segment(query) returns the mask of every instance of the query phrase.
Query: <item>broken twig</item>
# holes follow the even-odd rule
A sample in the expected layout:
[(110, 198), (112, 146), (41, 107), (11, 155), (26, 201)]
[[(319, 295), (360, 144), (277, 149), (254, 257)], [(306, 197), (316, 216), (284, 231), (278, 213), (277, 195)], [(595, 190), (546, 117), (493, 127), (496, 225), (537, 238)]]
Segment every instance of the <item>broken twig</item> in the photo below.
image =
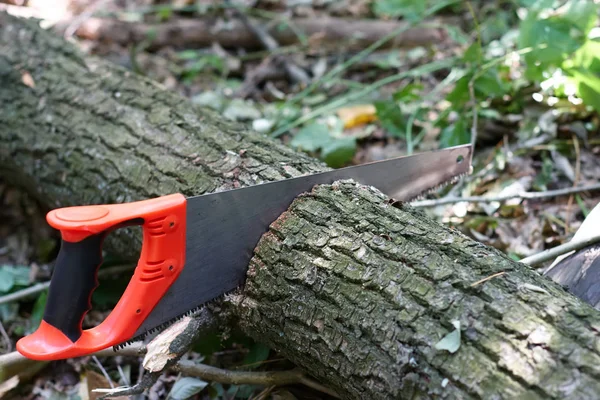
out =
[(576, 241), (572, 241), (553, 248), (546, 250), (534, 255), (524, 258), (519, 262), (532, 266), (536, 266), (564, 254), (584, 248), (592, 244), (600, 242), (600, 234), (586, 239)]
[(505, 271), (500, 271), (502, 272), (499, 272), (484, 278), (471, 284), (470, 287), (475, 287), (483, 283), (496, 277), (501, 276), (505, 274)]

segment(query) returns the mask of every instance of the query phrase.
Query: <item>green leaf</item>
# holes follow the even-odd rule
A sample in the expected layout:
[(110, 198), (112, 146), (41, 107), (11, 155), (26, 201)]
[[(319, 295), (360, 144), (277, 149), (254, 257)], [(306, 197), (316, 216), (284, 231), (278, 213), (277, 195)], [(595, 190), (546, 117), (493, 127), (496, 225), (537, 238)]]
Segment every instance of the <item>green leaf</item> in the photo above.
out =
[(500, 75), (498, 70), (494, 68), (487, 71), (482, 75), (475, 80), (474, 85), (475, 93), (482, 96), (487, 97), (500, 97), (507, 93), (510, 89), (510, 85), (501, 79)]
[(435, 345), (435, 349), (440, 350), (445, 350), (451, 353), (455, 353), (459, 349), (461, 344), (461, 340), (460, 321), (456, 320), (452, 321), (452, 325), (456, 328), (448, 334), (437, 343)]
[(222, 384), (213, 382), (208, 386), (207, 392), (208, 390), (208, 394), (211, 399), (222, 399), (224, 394), (226, 393), (225, 389), (224, 389)]
[(534, 49), (527, 53), (524, 57), (528, 67), (527, 75), (532, 79), (539, 79), (541, 76), (540, 72), (551, 66), (557, 66), (565, 59), (585, 43), (585, 35), (580, 33), (574, 33), (572, 29), (577, 27), (570, 21), (557, 15), (553, 15), (547, 18), (540, 18), (541, 13), (530, 11), (525, 19), (520, 26), (519, 40), (518, 45), (521, 49), (530, 47)]
[(531, 10), (539, 10), (551, 7), (553, 4), (555, 0), (520, 0), (520, 2), (521, 6)]
[(465, 105), (469, 101), (470, 97), (469, 90), (469, 83), (472, 77), (472, 73), (468, 73), (462, 77), (457, 81), (453, 90), (446, 96), (446, 100), (451, 103), (452, 107), (455, 109), (459, 109)]
[(8, 304), (1, 304), (0, 307), (0, 319), (4, 322), (10, 322), (14, 320), (16, 318), (18, 311), (19, 306), (18, 303), (10, 303)]
[(30, 271), (30, 268), (26, 266), (22, 266), (2, 265), (0, 268), (0, 293), (6, 293), (12, 290), (16, 286), (28, 286), (30, 283), (29, 275)]
[(423, 90), (423, 85), (416, 83), (411, 83), (406, 85), (401, 89), (395, 92), (392, 97), (395, 101), (400, 102), (407, 102), (416, 100), (420, 98), (419, 91)]
[(13, 274), (15, 286), (29, 286), (31, 282), (30, 281), (30, 268), (26, 266), (9, 266), (8, 268), (11, 272)]
[(189, 50), (184, 50), (177, 53), (177, 58), (181, 60), (192, 60), (198, 58), (199, 54), (196, 50), (192, 50), (188, 49)]
[(349, 136), (335, 136), (325, 124), (315, 122), (305, 126), (295, 135), (291, 142), (291, 146), (300, 148), (306, 151), (316, 151), (321, 149), (321, 157), (330, 167), (337, 168), (351, 161), (356, 151), (356, 138)]
[(270, 352), (270, 348), (260, 343), (256, 343), (250, 347), (249, 351), (244, 358), (242, 365), (244, 368), (253, 369), (259, 367), (261, 362), (266, 360), (268, 357)]
[(466, 62), (472, 62), (479, 63), (481, 62), (483, 57), (483, 53), (482, 48), (479, 42), (473, 42), (465, 52), (463, 56), (463, 61)]
[(451, 147), (459, 145), (466, 144), (470, 142), (470, 133), (468, 130), (466, 121), (463, 117), (452, 124), (443, 129), (440, 135), (440, 146), (443, 148)]
[(402, 17), (412, 21), (419, 21), (425, 13), (429, 2), (425, 0), (376, 0), (373, 6), (373, 10), (377, 16)]
[(159, 21), (164, 22), (162, 21), (167, 21), (171, 17), (173, 12), (172, 7), (167, 5), (168, 6), (162, 6), (158, 8), (157, 13), (157, 17)]
[(587, 35), (594, 26), (597, 19), (598, 6), (593, 1), (587, 0), (570, 0), (568, 3), (568, 7), (563, 16), (564, 19), (570, 22), (581, 31), (583, 35)]
[(573, 79), (577, 86), (577, 93), (586, 105), (593, 107), (596, 111), (600, 111), (600, 78), (595, 74), (583, 69), (573, 69), (566, 71)]
[(404, 137), (406, 132), (407, 121), (402, 112), (398, 104), (394, 101), (374, 101), (377, 116), (383, 128), (391, 135), (397, 137)]
[(316, 151), (330, 142), (331, 140), (329, 129), (324, 123), (314, 122), (303, 127), (293, 138), (289, 144), (293, 147), (297, 147), (309, 152)]
[(582, 68), (589, 71), (589, 72), (600, 73), (600, 42), (593, 40), (588, 40), (571, 58), (564, 63), (565, 68), (567, 69), (572, 68)]
[(442, 27), (446, 30), (446, 31), (451, 42), (461, 45), (465, 45), (465, 44), (469, 43), (470, 39), (469, 35), (466, 34), (460, 27), (452, 25), (446, 25)]
[(261, 387), (257, 385), (242, 384), (242, 385), (231, 385), (227, 391), (228, 396), (222, 398), (232, 399), (235, 396), (236, 399), (249, 399), (253, 394), (256, 390)]
[(14, 275), (7, 269), (7, 266), (2, 266), (4, 267), (0, 267), (0, 292), (2, 293), (6, 293), (10, 291), (14, 285), (15, 283), (14, 279)]
[(575, 197), (576, 201), (582, 212), (584, 216), (584, 218), (588, 216), (590, 213), (590, 211), (583, 200), (579, 194), (576, 194)]
[(343, 166), (352, 160), (356, 152), (356, 138), (352, 137), (344, 137), (340, 138), (337, 138), (323, 147), (321, 157), (331, 168), (338, 168)]
[(202, 54), (196, 54), (196, 56), (189, 60), (183, 68), (182, 73), (183, 79), (188, 81), (193, 79), (205, 70), (213, 70), (219, 73), (223, 73), (226, 67), (225, 62), (222, 58), (216, 55), (210, 54), (200, 55)]
[(203, 390), (208, 384), (208, 383), (204, 381), (197, 378), (188, 377), (184, 377), (176, 381), (171, 390), (169, 397), (174, 400), (184, 400), (189, 398), (197, 394)]
[(43, 317), (47, 301), (47, 295), (48, 297), (47, 291), (42, 291), (38, 297), (33, 307), (31, 315), (29, 320), (30, 322), (28, 332), (31, 333), (36, 330), (39, 326)]

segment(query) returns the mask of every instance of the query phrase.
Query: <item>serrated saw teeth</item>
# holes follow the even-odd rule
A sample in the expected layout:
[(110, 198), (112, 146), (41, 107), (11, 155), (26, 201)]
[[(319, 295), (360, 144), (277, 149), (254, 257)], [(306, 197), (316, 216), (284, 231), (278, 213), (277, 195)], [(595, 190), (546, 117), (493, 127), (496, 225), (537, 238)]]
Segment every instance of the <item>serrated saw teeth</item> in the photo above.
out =
[(447, 181), (428, 189), (406, 201), (409, 205), (412, 202), (422, 200), (428, 195), (437, 192), (442, 189), (449, 185), (454, 184), (461, 180), (464, 177), (469, 175), (469, 173), (463, 173), (453, 177)]

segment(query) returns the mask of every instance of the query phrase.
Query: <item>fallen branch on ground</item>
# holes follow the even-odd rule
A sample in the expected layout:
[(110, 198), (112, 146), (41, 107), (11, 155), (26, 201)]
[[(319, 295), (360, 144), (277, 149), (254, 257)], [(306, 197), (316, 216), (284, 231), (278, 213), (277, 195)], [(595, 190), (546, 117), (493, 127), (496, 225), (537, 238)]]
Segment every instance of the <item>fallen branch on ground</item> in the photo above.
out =
[(528, 200), (554, 197), (589, 191), (595, 191), (600, 190), (600, 184), (588, 185), (590, 186), (572, 187), (563, 189), (540, 192), (525, 192), (512, 194), (501, 196), (479, 196), (457, 197), (446, 197), (438, 199), (416, 201), (411, 203), (411, 206), (416, 208), (425, 207), (433, 207), (441, 205), (463, 202), (479, 203), (502, 202), (514, 199), (521, 199)]
[[(228, 21), (226, 26), (216, 18), (175, 19), (159, 24), (133, 23), (108, 19), (92, 18), (82, 23), (75, 34), (81, 38), (99, 41), (112, 42), (125, 46), (143, 41), (149, 41), (149, 49), (156, 49), (168, 46), (179, 48), (200, 47), (207, 47), (216, 42), (225, 47), (252, 49), (258, 49), (264, 46), (260, 39), (240, 19)], [(352, 20), (340, 18), (307, 18), (305, 19), (291, 19), (290, 24), (305, 36), (318, 40), (320, 46), (330, 46), (338, 49), (342, 44), (351, 49), (361, 49), (408, 24), (404, 22), (365, 20)], [(444, 28), (423, 25), (408, 29), (387, 42), (383, 47), (416, 47), (442, 43), (449, 40)], [(279, 45), (290, 45), (298, 42), (298, 33), (286, 26), (272, 26), (267, 31)]]
[(598, 242), (600, 242), (600, 235), (599, 235), (582, 240), (572, 241), (525, 258), (519, 262), (532, 266), (535, 266), (554, 259), (559, 256), (570, 252), (579, 250)]
[[(339, 397), (334, 391), (308, 377), (299, 369), (284, 371), (231, 371), (188, 360), (179, 360), (187, 351), (189, 345), (199, 338), (201, 334), (211, 328), (213, 319), (208, 310), (204, 309), (197, 315), (193, 317), (186, 317), (171, 326), (161, 333), (146, 345), (141, 342), (136, 342), (115, 351), (111, 348), (96, 352), (92, 356), (99, 357), (122, 356), (145, 356), (143, 363), (144, 369), (148, 372), (140, 382), (132, 387), (94, 390), (107, 398), (112, 397), (140, 394), (145, 390), (152, 386), (160, 374), (166, 369), (171, 369), (190, 376), (194, 376), (209, 381), (232, 385), (247, 384), (271, 386), (280, 386), (294, 384), (302, 384), (327, 394), (333, 397)], [(0, 356), (0, 371), (11, 370), (19, 365), (27, 366), (42, 362), (29, 360), (16, 351)]]

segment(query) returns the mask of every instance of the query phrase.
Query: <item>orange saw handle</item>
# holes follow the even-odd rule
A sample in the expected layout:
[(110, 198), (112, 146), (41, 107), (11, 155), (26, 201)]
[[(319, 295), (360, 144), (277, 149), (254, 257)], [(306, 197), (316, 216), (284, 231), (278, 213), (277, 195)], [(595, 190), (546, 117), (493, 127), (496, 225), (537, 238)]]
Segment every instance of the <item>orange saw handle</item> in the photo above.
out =
[[(39, 360), (54, 360), (86, 355), (130, 339), (181, 272), (185, 264), (186, 200), (180, 193), (149, 200), (122, 204), (69, 207), (50, 211), (47, 216), (48, 224), (61, 231), (62, 243), (50, 285), (48, 298), (43, 318), (39, 327), (34, 333), (19, 340), (16, 345), (19, 352), (29, 358)], [(85, 315), (91, 308), (91, 296), (98, 284), (97, 273), (102, 261), (102, 242), (110, 231), (127, 225), (143, 225), (143, 241), (140, 258), (134, 273), (124, 293), (114, 309), (103, 322), (94, 328), (83, 330), (82, 323)]]

